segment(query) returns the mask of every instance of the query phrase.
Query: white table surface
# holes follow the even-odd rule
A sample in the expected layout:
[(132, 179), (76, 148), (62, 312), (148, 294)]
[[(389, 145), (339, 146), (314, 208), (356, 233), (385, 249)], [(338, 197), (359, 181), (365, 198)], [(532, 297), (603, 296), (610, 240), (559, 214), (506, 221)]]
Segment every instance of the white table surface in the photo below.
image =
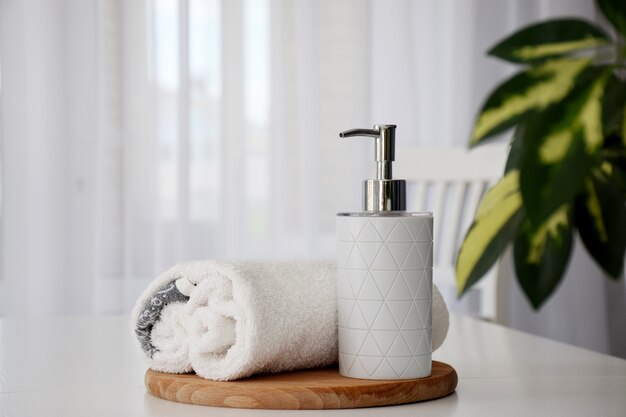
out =
[(204, 407), (170, 402), (153, 397), (144, 390), (143, 377), (146, 366), (140, 354), (136, 351), (126, 317), (91, 317), (36, 319), (0, 319), (0, 416), (187, 416), (338, 416), (424, 416), (508, 416), (569, 416), (626, 416), (626, 361), (570, 346), (465, 317), (453, 316), (448, 339), (433, 357), (453, 365), (459, 374), (459, 382), (456, 393), (442, 399), (410, 405), (353, 410), (305, 411), (244, 410)]

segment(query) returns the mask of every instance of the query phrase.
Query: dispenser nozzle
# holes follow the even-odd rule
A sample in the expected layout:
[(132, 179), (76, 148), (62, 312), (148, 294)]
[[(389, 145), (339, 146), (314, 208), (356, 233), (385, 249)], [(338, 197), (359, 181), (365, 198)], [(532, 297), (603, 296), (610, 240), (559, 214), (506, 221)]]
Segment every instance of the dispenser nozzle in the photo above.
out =
[(358, 136), (375, 137), (375, 159), (377, 163), (376, 176), (376, 180), (366, 180), (364, 191), (364, 203), (366, 211), (405, 210), (405, 182), (402, 180), (392, 180), (392, 163), (395, 158), (395, 133), (396, 125), (376, 124), (373, 129), (350, 129), (338, 134), (342, 138)]
[(343, 132), (340, 132), (339, 135), (342, 138), (346, 137), (361, 136), (367, 136), (374, 137), (378, 138), (380, 135), (380, 131), (375, 129), (370, 129), (356, 128), (354, 129), (350, 129)]
[(376, 124), (373, 129), (351, 129), (340, 133), (339, 136), (343, 138), (347, 137), (360, 136), (375, 137), (375, 159), (377, 162), (377, 174), (376, 179), (392, 179), (392, 166), (391, 162), (395, 160), (395, 133), (396, 125), (392, 125)]

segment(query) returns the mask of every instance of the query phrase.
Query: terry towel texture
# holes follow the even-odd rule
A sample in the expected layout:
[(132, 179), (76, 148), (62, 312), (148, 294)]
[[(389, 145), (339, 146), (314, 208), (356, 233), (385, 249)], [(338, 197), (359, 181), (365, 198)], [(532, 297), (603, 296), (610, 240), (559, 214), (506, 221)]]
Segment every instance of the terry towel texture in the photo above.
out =
[[(142, 350), (150, 360), (150, 367), (158, 371), (177, 373), (194, 371), (201, 377), (217, 380), (232, 380), (263, 372), (277, 372), (329, 365), (337, 361), (336, 263), (332, 262), (196, 261), (177, 265), (154, 280), (138, 299), (132, 314), (132, 327)], [(448, 311), (437, 289), (433, 286), (433, 327), (432, 342), (434, 350), (444, 341), (448, 329)]]

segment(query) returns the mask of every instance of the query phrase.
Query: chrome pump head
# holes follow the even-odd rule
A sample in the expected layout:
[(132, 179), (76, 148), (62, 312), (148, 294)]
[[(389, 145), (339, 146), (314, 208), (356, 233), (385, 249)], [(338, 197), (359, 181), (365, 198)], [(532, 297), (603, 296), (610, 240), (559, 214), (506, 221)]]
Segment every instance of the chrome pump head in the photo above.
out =
[(376, 124), (373, 129), (352, 129), (339, 133), (340, 138), (359, 136), (371, 137), (375, 138), (375, 159), (377, 164), (376, 175), (376, 179), (364, 180), (364, 210), (372, 212), (389, 211), (402, 211), (406, 210), (406, 183), (404, 180), (392, 179), (392, 163), (395, 158), (395, 133), (396, 125)]

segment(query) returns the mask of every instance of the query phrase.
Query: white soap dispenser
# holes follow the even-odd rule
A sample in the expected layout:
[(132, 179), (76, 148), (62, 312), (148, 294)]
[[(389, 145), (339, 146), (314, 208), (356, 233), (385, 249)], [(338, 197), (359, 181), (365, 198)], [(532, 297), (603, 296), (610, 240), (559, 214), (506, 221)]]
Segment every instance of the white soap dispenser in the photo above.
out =
[(336, 222), (338, 245), (337, 269), (339, 364), (339, 373), (346, 377), (370, 379), (410, 379), (431, 376), (431, 350), (432, 305), (433, 215), (425, 212), (406, 212), (406, 184), (404, 180), (392, 179), (392, 165), (395, 149), (395, 125), (375, 125), (373, 129), (353, 129), (340, 133), (340, 137), (365, 136), (374, 138), (377, 169), (376, 179), (364, 180), (364, 212), (338, 213)]

